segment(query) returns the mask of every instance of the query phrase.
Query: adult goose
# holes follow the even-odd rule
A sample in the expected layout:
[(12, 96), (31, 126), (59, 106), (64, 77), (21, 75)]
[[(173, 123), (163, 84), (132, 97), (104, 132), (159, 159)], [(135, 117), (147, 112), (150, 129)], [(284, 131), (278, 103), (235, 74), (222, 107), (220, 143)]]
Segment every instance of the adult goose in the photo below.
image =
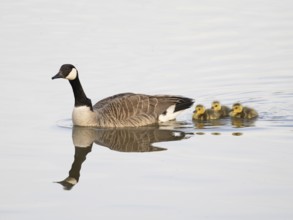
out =
[(71, 86), (73, 90), (75, 101), (72, 117), (73, 124), (79, 126), (104, 127), (137, 127), (160, 123), (175, 119), (177, 115), (187, 108), (191, 107), (195, 100), (186, 97), (166, 95), (150, 95), (127, 93), (118, 94), (104, 99), (98, 102), (94, 105), (92, 105), (91, 101), (86, 95), (80, 82), (77, 69), (72, 64), (63, 64), (56, 75), (52, 77), (52, 79), (63, 78), (69, 80)]

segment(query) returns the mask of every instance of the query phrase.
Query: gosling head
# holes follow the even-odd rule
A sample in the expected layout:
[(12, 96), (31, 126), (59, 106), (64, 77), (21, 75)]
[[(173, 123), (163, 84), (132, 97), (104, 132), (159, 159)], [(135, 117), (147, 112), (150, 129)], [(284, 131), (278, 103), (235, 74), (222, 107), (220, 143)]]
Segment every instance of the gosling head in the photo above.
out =
[(194, 114), (199, 115), (201, 115), (205, 113), (205, 107), (203, 105), (199, 104), (197, 105), (196, 105), (195, 109)]
[(221, 105), (219, 101), (213, 101), (212, 103), (212, 107), (211, 108), (215, 111), (220, 111), (221, 109)]
[(234, 105), (233, 103), (232, 109), (232, 113), (233, 115), (241, 113), (243, 109), (243, 106), (239, 103), (235, 103)]
[(74, 80), (78, 77), (78, 73), (76, 68), (71, 64), (65, 64), (63, 65), (62, 65), (59, 71), (56, 75), (52, 77), (52, 79), (63, 78), (69, 80)]

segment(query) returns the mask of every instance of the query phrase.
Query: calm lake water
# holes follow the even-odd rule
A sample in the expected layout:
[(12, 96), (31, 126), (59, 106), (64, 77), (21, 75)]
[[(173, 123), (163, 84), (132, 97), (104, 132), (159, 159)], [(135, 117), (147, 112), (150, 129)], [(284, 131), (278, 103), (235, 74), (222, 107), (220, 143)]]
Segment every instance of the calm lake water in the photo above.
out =
[[(1, 121), (0, 188), (0, 219), (142, 219), (293, 219), (293, 214), (293, 72), (293, 1), (231, 1), (191, 1), (187, 0), (131, 1), (36, 1), (32, 0), (14, 1), (2, 0), (0, 4), (1, 27), (0, 32), (1, 75), (0, 98), (2, 102), (0, 112)], [(206, 124), (193, 123), (191, 119), (193, 108), (186, 111), (179, 117), (177, 122), (166, 124), (159, 128), (122, 129), (118, 130), (72, 128), (70, 118), (73, 105), (73, 96), (69, 84), (65, 80), (51, 81), (52, 77), (63, 63), (72, 63), (78, 68), (84, 89), (93, 102), (117, 93), (128, 92), (183, 95), (207, 106), (216, 99), (229, 106), (238, 101), (256, 109), (260, 115), (258, 121), (243, 124), (235, 123), (228, 119)], [(63, 181), (69, 176), (68, 183)]]

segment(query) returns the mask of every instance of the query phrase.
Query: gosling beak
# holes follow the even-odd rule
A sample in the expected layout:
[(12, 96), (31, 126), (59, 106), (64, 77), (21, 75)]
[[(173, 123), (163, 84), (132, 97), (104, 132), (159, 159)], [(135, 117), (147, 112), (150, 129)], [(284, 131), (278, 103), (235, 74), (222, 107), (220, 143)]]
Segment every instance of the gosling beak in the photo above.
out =
[(193, 113), (196, 113), (196, 110), (194, 110)]
[(212, 105), (211, 109), (214, 110), (214, 107)]
[(55, 76), (52, 77), (52, 81), (53, 79), (64, 78), (62, 74), (62, 72), (58, 72)]

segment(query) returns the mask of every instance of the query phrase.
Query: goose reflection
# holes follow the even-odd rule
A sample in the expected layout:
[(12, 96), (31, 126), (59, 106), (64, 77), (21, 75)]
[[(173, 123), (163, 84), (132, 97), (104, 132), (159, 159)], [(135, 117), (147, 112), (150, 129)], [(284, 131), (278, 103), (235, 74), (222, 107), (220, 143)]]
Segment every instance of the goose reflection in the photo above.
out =
[(92, 150), (93, 143), (103, 146), (115, 151), (124, 152), (155, 152), (167, 150), (164, 148), (153, 146), (153, 143), (160, 142), (174, 141), (181, 140), (187, 138), (187, 134), (183, 131), (160, 129), (160, 127), (149, 127), (114, 129), (102, 129), (86, 127), (82, 127), (74, 126), (72, 130), (72, 138), (75, 149), (74, 160), (70, 169), (68, 177), (63, 180), (59, 182), (63, 186), (65, 190), (70, 190), (74, 185), (78, 183), (82, 164), (86, 159), (87, 154)]

